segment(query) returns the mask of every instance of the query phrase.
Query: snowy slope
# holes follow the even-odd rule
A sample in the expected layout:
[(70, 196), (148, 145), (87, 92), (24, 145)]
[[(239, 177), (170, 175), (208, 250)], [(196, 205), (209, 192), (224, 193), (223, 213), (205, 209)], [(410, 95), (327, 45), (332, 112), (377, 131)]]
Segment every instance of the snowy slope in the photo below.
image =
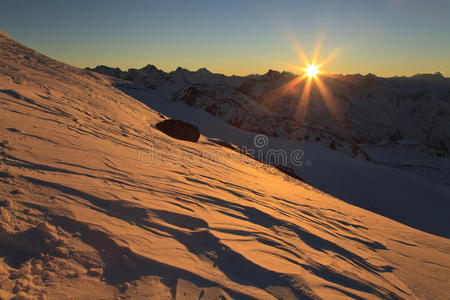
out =
[(204, 135), (197, 144), (172, 139), (152, 127), (165, 117), (117, 89), (109, 77), (72, 67), (48, 58), (2, 35), (0, 39), (0, 128), (1, 134), (0, 195), (0, 298), (19, 296), (23, 298), (70, 299), (88, 298), (175, 299), (278, 299), (400, 298), (447, 299), (449, 294), (450, 243), (447, 239), (425, 233), (348, 204), (281, 173), (274, 168), (211, 142)]
[[(436, 160), (448, 163), (445, 158), (431, 158), (424, 152), (420, 158), (415, 152), (411, 157), (406, 157), (402, 149), (389, 149), (390, 145), (378, 146), (367, 151), (372, 155), (379, 154), (378, 160), (386, 160), (384, 164), (375, 164), (362, 159), (354, 159), (338, 151), (334, 151), (317, 143), (309, 141), (300, 141), (266, 136), (267, 142), (264, 147), (256, 147), (255, 142), (255, 133), (242, 130), (228, 124), (190, 103), (170, 102), (172, 96), (171, 91), (162, 89), (151, 90), (144, 88), (136, 88), (130, 89), (122, 85), (121, 90), (146, 104), (150, 107), (172, 118), (181, 119), (188, 121), (200, 127), (202, 133), (211, 138), (218, 138), (252, 151), (259, 158), (264, 161), (269, 161), (268, 151), (282, 151), (287, 154), (287, 160), (277, 162), (291, 168), (310, 185), (347, 202), (433, 234), (449, 237), (450, 221), (447, 214), (450, 209), (450, 186), (440, 183), (447, 179), (433, 180), (430, 176), (428, 169), (424, 168), (424, 174), (411, 173), (409, 169), (405, 170), (390, 167), (388, 163), (410, 162), (418, 159), (420, 164), (434, 164)], [(299, 150), (301, 155), (299, 164), (289, 159), (290, 155)], [(445, 176), (450, 176), (449, 171), (450, 167), (441, 162), (440, 166), (447, 172), (436, 172)], [(239, 112), (240, 103), (236, 101), (234, 106), (229, 106)], [(247, 102), (245, 107), (250, 107), (251, 102)], [(387, 152), (382, 154), (383, 148)]]
[[(136, 85), (120, 84), (124, 88), (146, 87), (170, 93), (170, 101), (185, 103), (193, 107), (200, 108), (236, 127), (258, 133), (295, 140), (307, 140), (338, 151), (351, 157), (367, 160), (408, 171), (445, 185), (450, 184), (450, 161), (449, 157), (450, 141), (450, 79), (443, 77), (441, 73), (416, 75), (411, 77), (380, 78), (371, 74), (365, 75), (339, 75), (321, 76), (321, 80), (327, 88), (331, 96), (325, 101), (315, 83), (312, 84), (310, 96), (307, 102), (299, 100), (305, 89), (305, 81), (299, 84), (298, 75), (286, 72), (279, 72), (271, 70), (265, 74), (242, 77), (214, 74), (204, 69), (194, 72), (179, 68), (175, 72), (165, 73), (151, 65), (153, 73), (148, 72), (149, 66), (139, 70), (133, 69), (125, 72), (103, 66), (92, 69), (95, 71), (133, 81)], [(131, 74), (139, 74), (137, 81)], [(164, 81), (157, 79), (164, 74)]]

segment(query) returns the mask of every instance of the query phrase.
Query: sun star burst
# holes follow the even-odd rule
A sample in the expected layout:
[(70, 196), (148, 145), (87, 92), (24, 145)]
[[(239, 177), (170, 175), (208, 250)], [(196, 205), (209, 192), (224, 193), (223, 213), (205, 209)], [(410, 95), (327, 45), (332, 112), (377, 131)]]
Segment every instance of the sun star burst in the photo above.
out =
[(313, 64), (309, 65), (308, 64), (307, 68), (305, 68), (306, 75), (311, 78), (312, 77), (316, 77), (319, 72), (318, 66), (317, 66)]

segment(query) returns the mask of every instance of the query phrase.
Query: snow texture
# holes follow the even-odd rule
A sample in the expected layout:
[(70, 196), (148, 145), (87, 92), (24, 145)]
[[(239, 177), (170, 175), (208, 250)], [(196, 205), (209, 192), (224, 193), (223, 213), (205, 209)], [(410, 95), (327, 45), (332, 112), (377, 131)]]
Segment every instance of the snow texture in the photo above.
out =
[[(289, 176), (270, 165), (258, 161), (202, 136), (198, 143), (176, 140), (155, 129), (154, 125), (167, 117), (163, 113), (150, 108), (117, 88), (117, 81), (108, 76), (72, 67), (49, 58), (2, 35), (0, 39), (0, 235), (0, 298), (11, 299), (119, 299), (326, 299), (354, 298), (363, 299), (449, 299), (450, 244), (448, 239), (420, 231), (342, 201)], [(200, 118), (212, 120), (209, 127), (198, 127), (206, 135), (220, 127), (237, 129), (198, 109)], [(177, 106), (186, 117), (196, 110), (184, 104), (168, 103), (155, 97), (145, 99), (160, 107)], [(230, 130), (228, 134), (239, 134)]]

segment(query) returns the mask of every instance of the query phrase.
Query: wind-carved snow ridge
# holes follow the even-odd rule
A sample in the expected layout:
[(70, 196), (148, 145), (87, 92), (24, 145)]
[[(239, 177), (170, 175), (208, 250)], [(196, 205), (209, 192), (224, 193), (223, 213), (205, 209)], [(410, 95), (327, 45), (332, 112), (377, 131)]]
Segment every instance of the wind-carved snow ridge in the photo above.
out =
[(0, 37), (0, 108), (1, 112), (0, 169), (0, 296), (7, 299), (15, 297), (56, 299), (67, 298), (238, 299), (306, 299), (355, 298), (410, 299), (421, 298), (446, 299), (449, 293), (449, 241), (411, 228), (341, 201), (235, 150), (232, 146), (201, 136), (198, 143), (175, 140), (155, 129), (154, 125), (166, 117), (119, 90), (116, 81), (107, 76), (75, 68), (50, 59), (8, 38)]

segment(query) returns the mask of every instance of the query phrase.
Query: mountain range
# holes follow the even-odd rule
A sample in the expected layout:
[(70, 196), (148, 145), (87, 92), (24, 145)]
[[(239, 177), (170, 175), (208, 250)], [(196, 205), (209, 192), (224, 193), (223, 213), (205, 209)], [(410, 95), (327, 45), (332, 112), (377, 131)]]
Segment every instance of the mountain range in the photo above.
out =
[[(110, 75), (132, 82), (139, 87), (172, 91), (170, 101), (184, 103), (190, 106), (199, 108), (239, 128), (271, 136), (299, 140), (312, 140), (346, 153), (356, 156), (355, 149), (368, 146), (388, 147), (394, 145), (406, 145), (419, 151), (424, 151), (432, 157), (448, 157), (450, 146), (450, 78), (445, 78), (441, 73), (431, 74), (420, 74), (409, 77), (380, 78), (372, 74), (362, 75), (326, 75), (320, 80), (326, 88), (328, 97), (323, 97), (317, 83), (313, 79), (309, 96), (300, 102), (307, 80), (299, 81), (300, 76), (287, 72), (280, 72), (269, 70), (265, 75), (251, 75), (243, 77), (214, 74), (203, 68), (194, 72), (179, 67), (175, 71), (167, 73), (150, 64), (141, 69), (131, 69), (124, 71), (103, 66), (99, 66), (91, 70), (104, 74)], [(366, 159), (372, 157), (364, 155)], [(125, 83), (121, 84), (130, 87)]]

